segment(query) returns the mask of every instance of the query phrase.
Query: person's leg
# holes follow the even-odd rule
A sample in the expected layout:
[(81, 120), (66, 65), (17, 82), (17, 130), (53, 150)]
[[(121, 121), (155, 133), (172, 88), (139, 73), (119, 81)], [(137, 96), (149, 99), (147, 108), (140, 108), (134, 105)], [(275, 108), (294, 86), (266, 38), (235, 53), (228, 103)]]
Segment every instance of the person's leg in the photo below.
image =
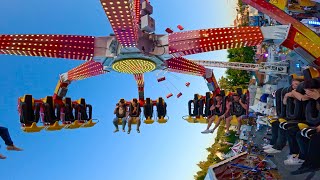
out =
[(238, 122), (237, 127), (237, 131), (236, 135), (240, 135), (240, 130), (242, 123), (243, 122), (241, 122), (244, 116), (239, 116), (241, 117), (237, 117), (237, 124)]
[(118, 132), (119, 131), (118, 127), (118, 123), (119, 119), (116, 117), (115, 119), (114, 117), (113, 123), (116, 129), (115, 128), (114, 132)]
[(216, 116), (214, 115), (212, 116), (208, 119), (208, 123), (206, 131), (207, 130), (209, 130), (212, 124), (213, 123)]
[(300, 130), (296, 135), (297, 144), (298, 144), (300, 150), (299, 153), (299, 159), (305, 160), (308, 159), (308, 155), (309, 143), (309, 139), (305, 137), (302, 136), (300, 132)]
[(131, 129), (132, 117), (130, 117), (128, 121), (128, 129), (127, 133), (130, 134)]
[(276, 142), (274, 146), (273, 147), (274, 149), (281, 150), (286, 146), (287, 140), (287, 135), (286, 130), (282, 129), (283, 128), (278, 127), (278, 137)]
[[(287, 134), (286, 130), (283, 129), (278, 126), (274, 125), (273, 127), (272, 125), (272, 134), (273, 136), (274, 131), (278, 131), (277, 135), (278, 135), (276, 140), (275, 138), (275, 143), (274, 145), (270, 147), (266, 146), (264, 152), (271, 154), (274, 153), (280, 153), (283, 148), (285, 147), (287, 140)], [(279, 124), (278, 122), (277, 124)]]
[(125, 117), (123, 118), (122, 119), (122, 129), (124, 133), (125, 131), (125, 127), (127, 122), (127, 118)]
[(296, 137), (298, 132), (299, 134), (300, 130), (298, 127), (290, 127), (292, 128), (288, 128), (287, 133), (288, 137), (288, 141), (290, 152), (290, 156), (284, 162), (285, 165), (300, 165), (305, 161), (301, 159), (300, 159), (299, 155), (300, 151), (298, 143)]
[(4, 140), (6, 145), (7, 145), (7, 150), (11, 150), (20, 151), (23, 150), (19, 148), (14, 145), (11, 139), (9, 132), (7, 128), (3, 127), (0, 126), (0, 135), (3, 140)]
[(8, 129), (5, 127), (0, 127), (0, 135), (1, 137), (4, 141), (7, 146), (13, 146), (13, 143), (10, 136)]
[(320, 166), (320, 160), (319, 162), (320, 156), (320, 134), (318, 133), (316, 133), (316, 134), (312, 136), (310, 141), (309, 148), (308, 157), (312, 157), (310, 158), (310, 162), (312, 165), (312, 167), (319, 168)]
[(231, 123), (231, 119), (232, 121), (233, 116), (229, 116), (231, 117), (226, 118), (226, 135), (229, 135), (229, 130)]
[(140, 133), (140, 130), (139, 130), (141, 123), (140, 117), (136, 117), (137, 125), (137, 132)]
[(209, 129), (214, 121), (214, 120), (216, 116), (215, 115), (211, 116), (208, 120), (208, 122), (207, 129), (201, 132), (203, 134), (207, 134), (211, 132)]
[(278, 137), (279, 127), (279, 121), (276, 121), (271, 124), (272, 137), (270, 143), (270, 145), (275, 145)]
[[(297, 175), (309, 172), (313, 172), (319, 170), (320, 164), (319, 160), (320, 156), (319, 154), (320, 148), (320, 134), (316, 133), (318, 134), (313, 135), (309, 141), (308, 148), (307, 147), (308, 151), (307, 154), (306, 159), (300, 167), (296, 170), (290, 173), (293, 175)], [(298, 141), (299, 143), (299, 140)]]
[(290, 154), (299, 154), (299, 146), (297, 142), (296, 135), (299, 131), (300, 131), (298, 127), (292, 127), (287, 130), (288, 140), (289, 147), (290, 151)]
[(221, 122), (221, 121), (225, 118), (221, 116), (219, 117), (218, 118), (217, 122), (211, 132), (214, 132), (216, 128), (217, 129), (218, 128)]

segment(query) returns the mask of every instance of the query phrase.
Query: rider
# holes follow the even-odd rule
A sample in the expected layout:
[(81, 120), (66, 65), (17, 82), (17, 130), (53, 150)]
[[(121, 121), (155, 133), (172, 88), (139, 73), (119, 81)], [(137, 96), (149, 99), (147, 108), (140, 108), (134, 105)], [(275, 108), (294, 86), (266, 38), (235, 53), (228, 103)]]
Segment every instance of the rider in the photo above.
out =
[(133, 99), (132, 103), (132, 107), (129, 107), (133, 109), (130, 109), (130, 117), (128, 121), (128, 134), (130, 134), (132, 121), (134, 117), (137, 123), (137, 132), (140, 133), (139, 126), (140, 128), (141, 121), (139, 115), (140, 117), (141, 109), (137, 101), (137, 99)]
[(121, 99), (117, 105), (116, 106), (115, 111), (114, 109), (114, 114), (116, 114), (116, 116), (113, 121), (113, 123), (116, 128), (114, 131), (114, 132), (118, 132), (119, 131), (118, 126), (119, 118), (122, 118), (122, 131), (125, 132), (125, 128), (127, 120), (126, 115), (127, 117), (126, 112), (126, 105), (124, 99)]
[[(209, 116), (208, 122), (207, 129), (200, 133), (206, 134), (209, 133), (213, 133), (215, 130), (220, 124), (221, 120), (222, 120), (228, 117), (230, 113), (229, 112), (230, 107), (229, 102), (226, 102), (226, 108), (225, 113), (218, 117), (218, 121), (217, 122), (212, 130), (209, 130), (209, 129), (214, 121), (215, 119), (215, 115)], [(215, 106), (214, 104), (210, 107), (210, 111), (214, 111), (215, 109), (215, 112), (221, 113), (223, 109), (223, 99), (222, 95), (218, 94), (217, 94), (215, 98), (216, 102), (217, 102)]]
[[(5, 127), (0, 126), (0, 134), (1, 138), (5, 141), (5, 143), (7, 146), (7, 150), (21, 151), (23, 150), (19, 148), (14, 145), (11, 139), (8, 129)], [(0, 155), (0, 159), (5, 159), (6, 157), (1, 154)]]
[[(233, 94), (233, 102), (230, 103), (230, 107), (232, 104), (234, 111), (239, 113), (244, 110), (247, 110), (247, 104), (242, 102), (242, 100), (238, 94)], [(236, 136), (239, 136), (240, 134), (241, 120), (247, 115), (240, 115), (236, 117), (238, 118), (237, 119), (238, 123)], [(232, 118), (234, 117), (232, 116), (231, 116), (226, 119), (226, 131), (225, 136), (229, 136), (230, 135), (229, 130)]]

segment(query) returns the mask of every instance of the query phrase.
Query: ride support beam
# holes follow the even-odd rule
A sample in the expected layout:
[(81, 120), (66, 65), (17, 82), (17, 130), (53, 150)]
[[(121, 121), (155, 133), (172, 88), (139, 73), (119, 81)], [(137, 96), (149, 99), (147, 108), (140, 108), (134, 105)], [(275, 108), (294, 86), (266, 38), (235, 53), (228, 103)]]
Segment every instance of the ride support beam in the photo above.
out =
[[(300, 54), (298, 49), (298, 52), (297, 50), (297, 46), (298, 46), (304, 49), (308, 53), (313, 56), (315, 60), (314, 61), (315, 64), (320, 65), (320, 37), (314, 32), (303, 24), (286, 13), (277, 7), (264, 0), (243, 0), (243, 2), (257, 9), (265, 14), (269, 15), (269, 16), (282, 24), (287, 25), (291, 24), (292, 27), (290, 29), (289, 36), (291, 35), (291, 39), (290, 36), (283, 45), (294, 50)], [(296, 46), (293, 49), (292, 46)], [(313, 58), (307, 58), (311, 60)]]
[(134, 74), (134, 77), (136, 81), (138, 88), (139, 99), (140, 105), (142, 100), (144, 105), (144, 75), (142, 74)]
[(56, 100), (62, 100), (64, 96), (65, 97), (68, 90), (68, 86), (72, 81), (81, 80), (91, 77), (103, 74), (109, 71), (104, 71), (103, 68), (102, 64), (100, 62), (96, 62), (92, 60), (91, 61), (87, 61), (84, 63), (72, 69), (65, 73), (61, 74), (54, 92), (53, 99)]

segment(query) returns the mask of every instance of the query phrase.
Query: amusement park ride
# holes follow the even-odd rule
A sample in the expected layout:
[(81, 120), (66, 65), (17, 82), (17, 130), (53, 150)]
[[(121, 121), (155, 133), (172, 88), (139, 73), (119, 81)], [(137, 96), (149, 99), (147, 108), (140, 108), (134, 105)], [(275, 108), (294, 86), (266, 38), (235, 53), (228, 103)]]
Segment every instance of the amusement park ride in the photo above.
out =
[[(40, 99), (34, 99), (31, 94), (18, 98), (18, 107), (23, 130), (27, 132), (38, 132), (42, 129), (53, 130), (58, 130), (65, 128), (91, 127), (95, 125), (92, 119), (92, 108), (83, 98), (73, 101), (65, 95), (71, 82), (107, 73), (113, 71), (132, 74), (137, 82), (139, 96), (138, 98), (140, 106), (145, 106), (144, 87), (144, 73), (156, 70), (162, 70), (194, 75), (204, 77), (211, 92), (210, 97), (214, 97), (220, 90), (212, 70), (204, 67), (214, 63), (207, 61), (194, 61), (186, 59), (182, 56), (224, 49), (237, 48), (248, 46), (255, 46), (265, 41), (272, 41), (294, 50), (314, 65), (320, 65), (320, 38), (313, 32), (302, 24), (271, 4), (263, 0), (242, 0), (284, 25), (264, 27), (235, 27), (204, 29), (179, 32), (173, 32), (170, 28), (165, 29), (168, 34), (155, 34), (155, 21), (151, 16), (153, 8), (148, 0), (99, 0), (114, 31), (114, 35), (99, 37), (75, 35), (55, 35), (33, 34), (0, 35), (0, 54), (9, 55), (34, 56), (80, 60), (85, 60), (83, 64), (61, 75), (53, 95)], [(166, 106), (163, 98), (148, 101), (148, 107), (153, 110), (153, 106), (157, 106), (158, 118), (165, 122)], [(40, 116), (44, 126), (37, 126)], [(179, 24), (178, 29), (184, 30)], [(275, 69), (278, 73), (283, 71)], [(169, 93), (168, 98), (173, 95)], [(161, 108), (163, 113), (159, 114)], [(252, 69), (260, 68), (256, 66)], [(177, 97), (183, 95), (179, 93)], [(131, 101), (126, 101), (128, 105)]]

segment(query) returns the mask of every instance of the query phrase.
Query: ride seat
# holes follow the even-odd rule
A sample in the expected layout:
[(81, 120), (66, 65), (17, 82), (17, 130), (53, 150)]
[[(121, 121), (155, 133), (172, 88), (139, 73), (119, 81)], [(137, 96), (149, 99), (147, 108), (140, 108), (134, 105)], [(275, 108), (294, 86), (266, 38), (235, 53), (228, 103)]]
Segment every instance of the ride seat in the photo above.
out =
[(147, 124), (151, 124), (155, 121), (153, 119), (152, 121), (153, 111), (153, 106), (152, 102), (150, 98), (146, 98), (146, 101), (143, 108), (144, 115), (146, 118), (147, 119), (143, 122)]
[(64, 100), (65, 109), (64, 107), (65, 112), (64, 110), (65, 116), (65, 122), (74, 122), (75, 120), (73, 113), (73, 107), (71, 98), (67, 97)]
[(92, 119), (92, 106), (90, 104), (86, 104), (85, 100), (84, 98), (80, 98), (77, 102), (79, 104), (75, 105), (75, 119), (79, 120), (81, 122), (88, 121)]
[(167, 121), (167, 119), (164, 119), (167, 113), (167, 106), (163, 99), (164, 98), (159, 97), (158, 100), (157, 105), (156, 103), (157, 111), (158, 123), (166, 123)]
[(54, 101), (52, 96), (46, 96), (43, 100), (43, 108), (44, 116), (43, 120), (45, 125), (46, 125), (45, 129), (49, 131), (52, 131), (61, 130), (64, 126), (59, 125), (60, 117), (60, 105), (58, 104), (54, 104)]
[[(133, 99), (130, 104), (129, 115), (132, 119), (131, 124), (137, 124), (136, 118), (140, 116), (141, 112), (140, 105), (137, 99)], [(133, 106), (133, 101), (136, 101), (137, 106), (137, 110), (138, 110), (137, 114), (134, 115), (133, 112), (134, 107)]]
[(38, 127), (36, 124), (38, 123), (40, 116), (40, 104), (38, 103), (34, 103), (34, 99), (33, 99), (32, 95), (25, 95), (21, 98), (19, 98), (19, 107), (20, 117), (20, 121), (23, 125), (22, 130), (25, 132), (38, 132), (42, 130), (44, 128), (42, 127)]

